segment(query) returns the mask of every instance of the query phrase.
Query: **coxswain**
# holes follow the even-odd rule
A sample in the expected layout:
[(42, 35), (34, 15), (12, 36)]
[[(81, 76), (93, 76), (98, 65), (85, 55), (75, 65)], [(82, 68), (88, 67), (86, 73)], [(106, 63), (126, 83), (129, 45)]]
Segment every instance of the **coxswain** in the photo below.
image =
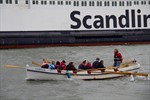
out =
[(119, 49), (114, 49), (114, 64), (112, 65), (116, 68), (113, 70), (118, 71), (118, 69), (123, 60), (122, 55), (118, 50)]

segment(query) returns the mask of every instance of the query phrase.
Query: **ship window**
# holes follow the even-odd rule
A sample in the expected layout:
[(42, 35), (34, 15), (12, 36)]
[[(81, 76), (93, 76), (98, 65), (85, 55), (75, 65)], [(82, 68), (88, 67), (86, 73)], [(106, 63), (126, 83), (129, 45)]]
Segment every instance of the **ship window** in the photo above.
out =
[(44, 1), (44, 5), (48, 4), (47, 3), (47, 1)]
[(109, 1), (105, 1), (104, 4), (104, 6), (109, 6)]
[(114, 6), (114, 0), (112, 3), (112, 6)]
[(144, 3), (142, 0), (141, 2), (142, 6)]
[(127, 6), (131, 6), (132, 4), (132, 2), (131, 1), (127, 1)]
[(3, 0), (0, 0), (0, 4), (4, 3), (3, 2)]
[(29, 4), (28, 0), (26, 0), (25, 3), (25, 4)]
[(104, 3), (104, 6), (106, 6), (106, 0)]
[(129, 5), (130, 6), (132, 6), (132, 2), (130, 0)]
[(63, 5), (63, 1), (58, 1), (58, 5)]
[(60, 1), (58, 1), (58, 5), (60, 5)]
[(44, 1), (41, 1), (42, 6), (44, 3)]
[(36, 4), (38, 4), (38, 1), (36, 0)]
[(66, 5), (69, 5), (69, 3), (70, 2), (66, 1)]
[(74, 1), (74, 6), (79, 6), (79, 1)]
[(134, 5), (139, 5), (139, 1), (134, 1)]
[(49, 4), (52, 5), (52, 1), (49, 1)]
[(43, 0), (41, 1), (41, 5), (46, 5), (47, 3), (47, 1), (43, 1)]
[(112, 1), (112, 6), (117, 6), (117, 2), (116, 1)]
[(146, 1), (141, 1), (141, 4), (144, 5), (146, 4)]
[(97, 6), (100, 6), (99, 1), (97, 1)]
[(119, 6), (124, 6), (124, 2), (122, 1), (120, 1), (119, 4)]
[(6, 0), (6, 4), (8, 4), (8, 2), (10, 1)]
[(107, 3), (107, 6), (109, 6), (109, 0)]
[(136, 1), (134, 1), (134, 5), (136, 5)]
[(129, 1), (127, 1), (127, 6), (131, 6), (129, 4)]
[(74, 1), (74, 6), (76, 6), (76, 1)]
[(104, 6), (107, 6), (106, 1), (104, 2)]
[(79, 1), (77, 1), (77, 6), (79, 6)]
[(122, 2), (122, 6), (124, 6), (124, 2)]
[(87, 6), (87, 2), (86, 1), (82, 1), (81, 4), (83, 6)]
[(35, 0), (33, 0), (32, 3), (35, 4)]
[(69, 5), (71, 5), (71, 1), (69, 1)]
[(149, 4), (150, 6), (150, 1), (148, 2)]
[(15, 0), (15, 4), (18, 4), (18, 0)]
[(120, 6), (122, 6), (122, 2), (120, 0), (119, 5)]
[(61, 1), (61, 5), (63, 5), (63, 1)]
[(12, 0), (6, 0), (6, 4), (12, 4)]
[(91, 1), (89, 1), (89, 6), (92, 6)]
[(66, 5), (71, 5), (71, 1), (66, 1)]
[(94, 1), (90, 1), (89, 4), (89, 6), (94, 6)]
[(55, 1), (49, 1), (50, 6), (51, 5), (55, 5)]
[(53, 1), (53, 5), (55, 5), (55, 1)]
[(97, 6), (102, 6), (102, 2), (101, 1), (97, 1)]

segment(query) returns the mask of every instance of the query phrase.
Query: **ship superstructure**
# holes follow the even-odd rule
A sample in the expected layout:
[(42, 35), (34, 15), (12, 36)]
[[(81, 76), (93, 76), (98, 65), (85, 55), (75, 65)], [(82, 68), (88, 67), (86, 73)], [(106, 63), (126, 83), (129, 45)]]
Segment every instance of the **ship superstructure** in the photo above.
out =
[(113, 43), (118, 42), (122, 43), (131, 42), (150, 42), (150, 0), (0, 0), (0, 46), (13, 45), (24, 45), (55, 44), (77, 44), (98, 43)]

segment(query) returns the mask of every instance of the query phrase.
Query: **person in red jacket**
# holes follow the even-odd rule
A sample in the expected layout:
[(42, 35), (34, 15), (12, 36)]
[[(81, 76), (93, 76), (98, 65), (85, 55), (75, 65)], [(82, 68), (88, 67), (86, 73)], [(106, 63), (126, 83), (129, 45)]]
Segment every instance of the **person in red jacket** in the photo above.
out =
[(61, 66), (63, 70), (66, 70), (66, 63), (65, 65), (66, 61), (65, 60), (62, 60), (61, 64), (60, 62), (60, 66)]
[(117, 50), (119, 49), (114, 49), (114, 65), (113, 66), (118, 68), (122, 62), (123, 61), (122, 54)]

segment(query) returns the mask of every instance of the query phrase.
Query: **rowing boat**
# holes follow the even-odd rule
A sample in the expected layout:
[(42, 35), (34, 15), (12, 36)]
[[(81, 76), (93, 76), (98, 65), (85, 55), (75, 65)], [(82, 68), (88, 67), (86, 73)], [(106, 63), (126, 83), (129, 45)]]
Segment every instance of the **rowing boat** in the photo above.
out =
[(119, 77), (132, 74), (137, 72), (140, 68), (140, 64), (136, 63), (126, 66), (122, 67), (120, 67), (118, 72), (114, 72), (114, 69), (110, 68), (106, 68), (105, 71), (106, 72), (101, 72), (101, 71), (97, 69), (98, 70), (90, 70), (91, 71), (89, 74), (89, 70), (85, 70), (79, 71), (77, 73), (73, 73), (73, 71), (60, 70), (62, 71), (48, 69), (40, 68), (40, 67), (26, 66), (26, 72), (27, 78), (25, 79), (30, 80), (65, 80), (69, 78), (73, 79), (88, 80), (99, 80), (110, 79)]

